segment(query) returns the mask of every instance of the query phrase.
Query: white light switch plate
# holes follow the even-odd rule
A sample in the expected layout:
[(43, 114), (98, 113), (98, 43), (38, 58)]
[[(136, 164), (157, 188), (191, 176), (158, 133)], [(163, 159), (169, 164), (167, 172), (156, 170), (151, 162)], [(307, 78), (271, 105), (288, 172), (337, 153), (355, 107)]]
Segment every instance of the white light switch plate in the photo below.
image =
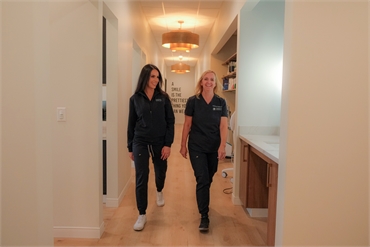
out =
[(62, 122), (66, 121), (66, 107), (57, 107), (57, 120), (58, 122)]

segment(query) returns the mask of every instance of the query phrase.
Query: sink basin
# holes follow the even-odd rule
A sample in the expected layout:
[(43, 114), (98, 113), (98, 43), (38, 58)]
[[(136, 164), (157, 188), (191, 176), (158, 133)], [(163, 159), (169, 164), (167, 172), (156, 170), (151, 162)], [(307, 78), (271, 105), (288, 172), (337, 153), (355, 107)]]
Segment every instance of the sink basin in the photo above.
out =
[(279, 144), (279, 141), (265, 141), (265, 143), (270, 144)]
[(267, 143), (268, 145), (273, 147), (274, 148), (278, 149), (279, 147), (279, 141), (265, 141), (266, 145)]

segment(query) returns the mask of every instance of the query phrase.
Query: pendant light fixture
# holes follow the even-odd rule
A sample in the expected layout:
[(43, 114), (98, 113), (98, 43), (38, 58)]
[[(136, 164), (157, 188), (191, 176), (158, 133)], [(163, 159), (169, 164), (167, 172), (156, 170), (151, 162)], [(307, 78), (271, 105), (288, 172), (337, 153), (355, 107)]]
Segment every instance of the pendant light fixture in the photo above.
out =
[(190, 31), (182, 30), (181, 28), (184, 21), (177, 21), (180, 25), (180, 29), (172, 31), (162, 34), (162, 46), (166, 48), (170, 48), (173, 52), (177, 51), (181, 51), (190, 52), (191, 49), (200, 47), (199, 46), (199, 35), (191, 32)]
[(183, 74), (189, 72), (190, 72), (190, 66), (181, 62), (176, 64), (175, 64), (171, 66), (171, 72), (174, 72), (179, 74)]
[(189, 72), (190, 72), (190, 66), (184, 63), (182, 63), (183, 56), (181, 55), (180, 54), (179, 59), (180, 63), (175, 64), (171, 66), (171, 72), (174, 72), (179, 74), (183, 74)]

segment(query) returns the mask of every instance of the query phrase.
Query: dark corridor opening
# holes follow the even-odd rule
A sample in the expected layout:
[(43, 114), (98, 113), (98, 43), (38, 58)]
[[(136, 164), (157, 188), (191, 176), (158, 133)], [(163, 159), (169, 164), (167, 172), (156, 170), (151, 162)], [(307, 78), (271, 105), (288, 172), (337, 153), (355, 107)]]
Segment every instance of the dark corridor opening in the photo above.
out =
[[(106, 84), (106, 20), (104, 16), (103, 18), (102, 33), (102, 83), (104, 87)], [(107, 195), (107, 141), (103, 140), (102, 146), (103, 150), (103, 163), (103, 191), (103, 195)], [(102, 121), (106, 121), (106, 103), (104, 100), (102, 103)]]

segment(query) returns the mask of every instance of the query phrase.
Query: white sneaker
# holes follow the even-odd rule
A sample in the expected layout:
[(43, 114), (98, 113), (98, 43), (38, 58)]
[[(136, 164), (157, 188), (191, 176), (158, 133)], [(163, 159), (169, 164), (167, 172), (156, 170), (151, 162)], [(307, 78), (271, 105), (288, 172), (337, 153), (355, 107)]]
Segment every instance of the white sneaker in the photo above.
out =
[(135, 224), (134, 225), (134, 230), (139, 231), (141, 231), (143, 229), (146, 222), (146, 215), (139, 215), (139, 216)]
[(157, 198), (156, 203), (157, 201), (157, 206), (162, 207), (160, 206), (164, 206), (165, 202), (164, 201), (163, 192), (157, 192)]

